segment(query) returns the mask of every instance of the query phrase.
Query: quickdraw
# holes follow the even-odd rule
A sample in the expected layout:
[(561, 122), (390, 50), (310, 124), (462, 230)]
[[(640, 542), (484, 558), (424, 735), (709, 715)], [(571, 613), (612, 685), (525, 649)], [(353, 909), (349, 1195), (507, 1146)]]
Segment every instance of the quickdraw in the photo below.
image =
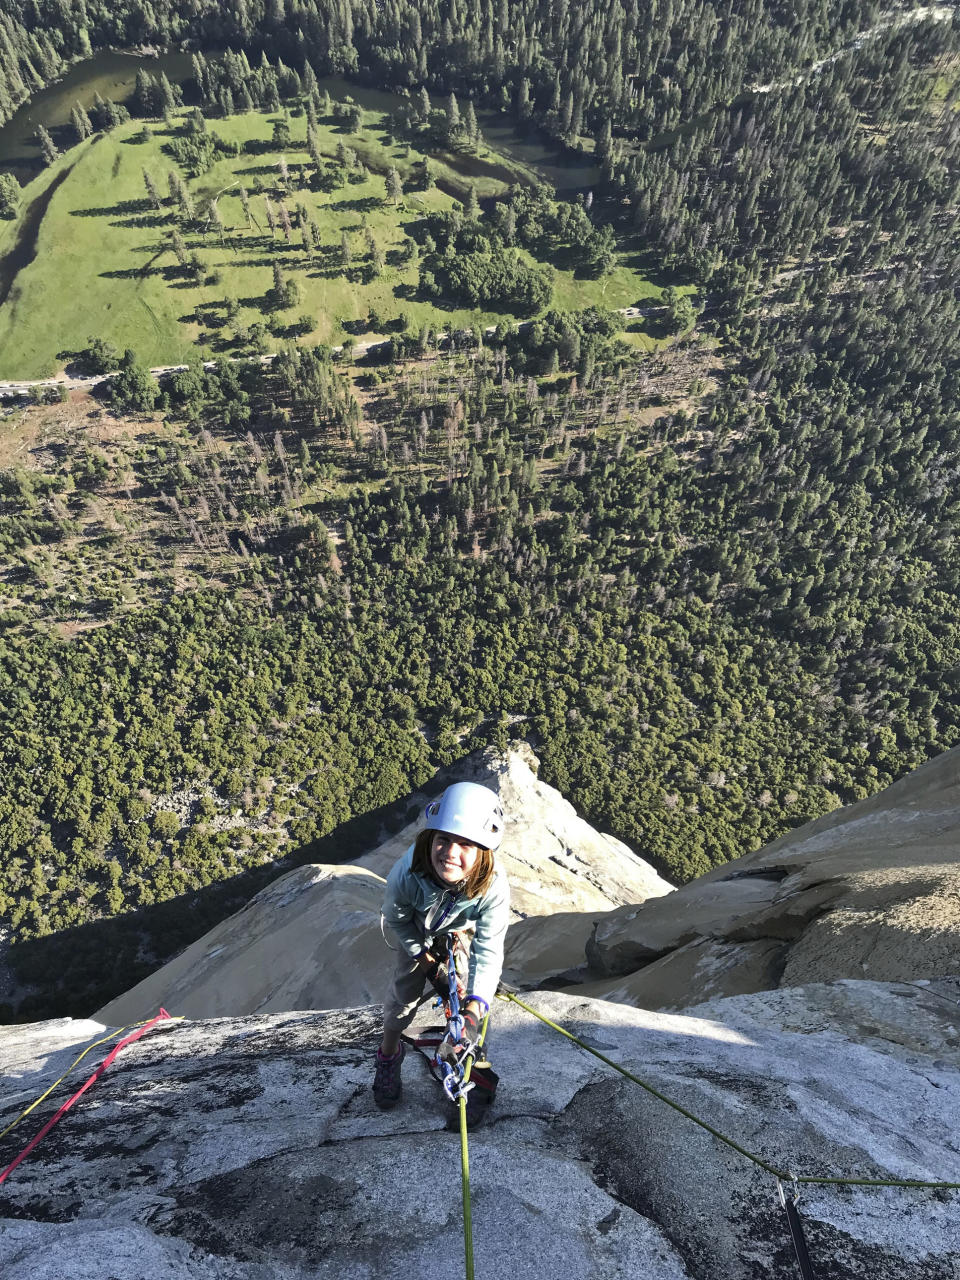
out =
[(461, 1043), (464, 1029), (464, 1024), (461, 1012), (455, 959), (456, 949), (456, 934), (450, 933), (448, 944), (448, 976), (449, 994), (446, 1032), (436, 1049), (433, 1062), (446, 1095), (452, 1103), (458, 1103), (474, 1087), (465, 1071), (469, 1054), (463, 1052)]

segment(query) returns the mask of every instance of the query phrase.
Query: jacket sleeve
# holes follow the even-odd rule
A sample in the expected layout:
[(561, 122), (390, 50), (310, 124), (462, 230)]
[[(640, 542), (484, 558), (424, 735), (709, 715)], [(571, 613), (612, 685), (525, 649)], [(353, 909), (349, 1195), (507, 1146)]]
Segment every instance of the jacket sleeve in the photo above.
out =
[(505, 875), (498, 875), (488, 893), (484, 898), (477, 916), (476, 929), (470, 953), (467, 988), (468, 999), (474, 997), (485, 1003), (488, 1009), (493, 1000), (503, 967), (505, 937), (510, 918), (510, 889)]
[(387, 879), (382, 913), (384, 922), (390, 929), (404, 951), (412, 957), (419, 955), (423, 948), (423, 936), (415, 917), (413, 875), (408, 854), (394, 864)]

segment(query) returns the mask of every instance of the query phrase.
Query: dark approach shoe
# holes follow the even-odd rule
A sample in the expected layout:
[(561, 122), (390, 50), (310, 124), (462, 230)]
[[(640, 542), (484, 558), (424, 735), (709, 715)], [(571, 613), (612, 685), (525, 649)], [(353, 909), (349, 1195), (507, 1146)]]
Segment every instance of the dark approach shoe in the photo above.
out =
[[(466, 1096), (466, 1128), (471, 1131), (483, 1124), (486, 1119), (489, 1108), (489, 1104), (485, 1098), (477, 1095), (477, 1090), (471, 1090)], [(446, 1128), (451, 1131), (460, 1132), (459, 1104), (448, 1104), (446, 1112)]]
[(372, 1087), (376, 1105), (382, 1109), (388, 1109), (396, 1105), (402, 1095), (401, 1066), (407, 1048), (402, 1041), (397, 1052), (393, 1057), (385, 1057), (377, 1049), (375, 1079)]
[[(466, 1095), (466, 1126), (469, 1131), (475, 1129), (485, 1122), (494, 1099), (499, 1076), (488, 1066), (477, 1069), (473, 1074), (475, 1085)], [(459, 1132), (460, 1127), (459, 1112), (459, 1104), (447, 1105), (446, 1125), (447, 1129)]]

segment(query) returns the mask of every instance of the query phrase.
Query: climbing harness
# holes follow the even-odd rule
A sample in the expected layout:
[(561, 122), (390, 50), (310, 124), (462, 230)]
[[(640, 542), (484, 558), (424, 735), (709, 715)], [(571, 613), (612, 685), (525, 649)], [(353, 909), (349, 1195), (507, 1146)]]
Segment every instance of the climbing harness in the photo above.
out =
[(889, 1179), (798, 1175), (777, 1168), (750, 1151), (645, 1081), (518, 998), (514, 992), (500, 989), (498, 998), (512, 1002), (625, 1077), (773, 1177), (776, 1182), (780, 1201), (786, 1213), (802, 1280), (815, 1280), (798, 1208), (801, 1185), (884, 1187), (893, 1187), (938, 1190), (959, 1190), (960, 1182), (939, 1182), (905, 1179)]
[[(81, 1087), (66, 1101), (0, 1175), (1, 1185), (9, 1176), (94, 1083), (100, 1078), (122, 1050), (139, 1039), (162, 1021), (181, 1021), (180, 1017), (172, 1017), (163, 1007), (154, 1018), (137, 1024), (127, 1024), (138, 1028), (127, 1035), (122, 1037)], [(104, 1037), (87, 1046), (64, 1074), (0, 1133), (0, 1139), (7, 1134), (54, 1090), (70, 1073), (89, 1051), (117, 1035), (114, 1031), (110, 1036)]]

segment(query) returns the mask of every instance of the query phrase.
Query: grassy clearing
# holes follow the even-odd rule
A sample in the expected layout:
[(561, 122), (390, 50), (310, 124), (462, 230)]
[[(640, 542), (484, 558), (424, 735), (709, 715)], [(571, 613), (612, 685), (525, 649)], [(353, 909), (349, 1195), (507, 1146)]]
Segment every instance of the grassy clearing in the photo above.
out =
[(934, 70), (929, 99), (929, 105), (932, 110), (940, 111), (947, 102), (952, 110), (960, 110), (960, 97), (957, 92), (958, 84), (960, 80), (960, 57), (951, 55), (939, 57)]
[[(188, 186), (199, 214), (214, 196), (225, 228), (222, 240), (215, 230), (183, 232), (188, 252), (199, 254), (205, 272), (199, 284), (183, 275), (170, 244), (175, 219), (167, 195), (167, 174), (180, 169), (163, 149), (172, 132), (159, 123), (145, 139), (138, 121), (73, 148), (25, 190), (23, 211), (67, 169), (68, 175), (52, 194), (38, 231), (36, 257), (20, 271), (9, 300), (0, 310), (0, 377), (42, 377), (51, 373), (96, 334), (122, 349), (130, 345), (150, 365), (180, 363), (193, 356), (240, 352), (235, 333), (265, 320), (264, 296), (273, 284), (273, 263), (298, 284), (300, 300), (280, 317), (287, 327), (303, 314), (316, 320), (302, 341), (340, 343), (346, 326), (359, 343), (384, 334), (403, 315), (409, 329), (495, 324), (502, 316), (492, 312), (441, 309), (414, 296), (419, 268), (394, 261), (406, 226), (427, 211), (453, 207), (453, 191), (463, 193), (470, 169), (480, 198), (502, 196), (511, 180), (521, 180), (524, 168), (489, 150), (479, 156), (430, 156), (438, 186), (407, 194), (398, 208), (387, 199), (384, 175), (393, 165), (405, 181), (424, 154), (384, 133), (380, 113), (367, 111), (361, 133), (349, 134), (333, 118), (319, 122), (319, 150), (332, 160), (340, 143), (350, 147), (371, 172), (329, 193), (297, 188), (299, 165), (308, 164), (305, 117), (288, 119), (292, 139), (282, 152), (293, 178), (283, 199), (292, 216), (299, 203), (320, 229), (320, 249), (307, 251), (295, 226), (289, 244), (280, 228), (272, 235), (267, 225), (265, 194), (276, 208), (280, 196), (280, 152), (272, 146), (273, 124), (282, 117), (253, 112), (213, 122), (210, 126), (225, 142), (240, 144), (241, 155), (225, 157)], [(570, 309), (591, 305), (622, 307), (657, 297), (659, 288), (623, 263), (602, 280), (576, 279), (572, 271), (556, 271), (553, 305)], [(369, 277), (368, 232), (386, 260), (382, 275)], [(149, 171), (165, 204), (157, 211), (146, 198), (143, 170)], [(21, 224), (7, 222), (0, 230), (0, 252), (13, 246)], [(248, 227), (240, 199), (241, 184), (247, 191), (256, 225)], [(344, 271), (340, 245), (346, 233), (353, 261)], [(362, 324), (372, 309), (381, 320), (376, 330)], [(228, 301), (236, 303), (235, 317), (225, 326)]]

